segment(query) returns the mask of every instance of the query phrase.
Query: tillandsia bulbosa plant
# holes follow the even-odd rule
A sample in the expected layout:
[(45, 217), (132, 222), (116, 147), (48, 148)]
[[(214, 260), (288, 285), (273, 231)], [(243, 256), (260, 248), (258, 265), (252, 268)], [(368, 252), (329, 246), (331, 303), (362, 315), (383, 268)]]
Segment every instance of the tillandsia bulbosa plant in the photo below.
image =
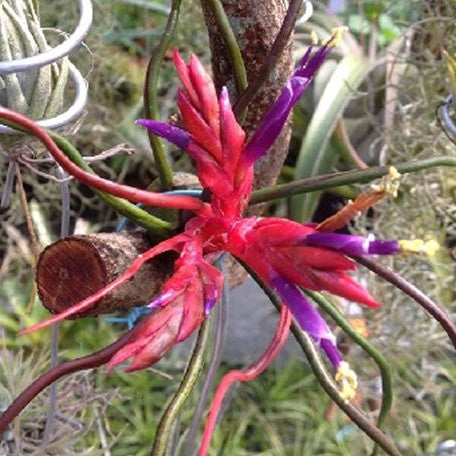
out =
[[(137, 120), (138, 128), (146, 127), (154, 154), (160, 191), (143, 190), (98, 177), (68, 140), (39, 126), (33, 119), (4, 105), (0, 109), (0, 122), (39, 140), (58, 165), (79, 182), (92, 188), (100, 198), (132, 223), (151, 233), (150, 238), (142, 230), (65, 238), (44, 250), (37, 265), (38, 290), (44, 305), (57, 315), (20, 331), (23, 336), (66, 319), (106, 313), (143, 305), (129, 320), (132, 328), (115, 342), (94, 354), (56, 365), (26, 388), (0, 417), (1, 433), (26, 405), (45, 388), (67, 373), (106, 365), (108, 371), (130, 359), (127, 371), (146, 369), (167, 354), (169, 350), (198, 330), (197, 340), (181, 384), (168, 405), (156, 433), (152, 455), (165, 455), (176, 416), (195, 384), (203, 363), (211, 312), (226, 301), (229, 275), (236, 275), (235, 268), (227, 272), (227, 255), (231, 256), (257, 280), (280, 314), (276, 330), (263, 355), (247, 369), (230, 371), (221, 380), (211, 403), (197, 454), (207, 454), (225, 395), (233, 382), (253, 380), (269, 366), (283, 347), (290, 329), (301, 346), (319, 382), (331, 398), (375, 444), (374, 453), (381, 447), (388, 455), (402, 454), (392, 440), (381, 430), (392, 404), (391, 373), (383, 356), (345, 320), (341, 312), (320, 292), (326, 292), (375, 309), (381, 305), (351, 274), (360, 262), (418, 302), (442, 327), (456, 348), (456, 328), (444, 310), (403, 278), (375, 262), (370, 256), (412, 254), (434, 255), (440, 246), (436, 240), (377, 240), (373, 231), (365, 236), (337, 232), (358, 215), (389, 195), (396, 196), (401, 174), (440, 165), (456, 166), (456, 159), (447, 157), (369, 168), (296, 181), (253, 191), (254, 185), (271, 185), (275, 177), (265, 167), (280, 169), (286, 155), (290, 114), (322, 65), (337, 48), (344, 32), (342, 28), (308, 46), (290, 75), (289, 41), (303, 2), (290, 1), (286, 10), (281, 2), (271, 2), (272, 12), (261, 2), (202, 1), (210, 33), (217, 34), (213, 44), (214, 75), (233, 73), (233, 84), (217, 89), (210, 75), (195, 55), (190, 55), (188, 64), (176, 49), (171, 53), (181, 86), (177, 96), (178, 115), (169, 122), (160, 121), (157, 103), (157, 74), (176, 25), (181, 1), (173, 1), (165, 33), (154, 51), (147, 70), (144, 98), (144, 118)], [(274, 216), (260, 217), (257, 205), (283, 197), (350, 183), (366, 182), (378, 178), (382, 180), (361, 192), (346, 206), (320, 223), (296, 221)], [(335, 333), (313, 304), (320, 306), (379, 365), (384, 395), (376, 425), (352, 403), (358, 386), (358, 377), (337, 343)], [(250, 47), (238, 46), (249, 35), (246, 24), (230, 25), (237, 11), (257, 10), (274, 18), (277, 31), (255, 73), (244, 62), (265, 51), (250, 37)], [(160, 137), (188, 154), (195, 166), (198, 183), (186, 177), (182, 182), (170, 167)], [(283, 81), (278, 89), (270, 91), (267, 106), (255, 105), (255, 97), (270, 76)], [(144, 206), (178, 211), (178, 215), (162, 217), (162, 213), (147, 211)], [(321, 351), (333, 373), (328, 372), (318, 356)], [(257, 29), (258, 39), (266, 30)]]

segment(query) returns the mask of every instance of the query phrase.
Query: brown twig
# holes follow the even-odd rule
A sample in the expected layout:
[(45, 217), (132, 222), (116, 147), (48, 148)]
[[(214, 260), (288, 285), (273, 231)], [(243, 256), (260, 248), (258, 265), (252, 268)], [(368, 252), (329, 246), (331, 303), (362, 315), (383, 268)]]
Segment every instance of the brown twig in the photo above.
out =
[(455, 348), (456, 350), (456, 326), (451, 320), (448, 314), (420, 290), (390, 269), (377, 263), (370, 258), (354, 256), (353, 258), (358, 262), (389, 282), (401, 290), (413, 299), (431, 315), (442, 327), (446, 332)]
[(30, 402), (48, 386), (65, 375), (80, 371), (98, 367), (108, 362), (115, 353), (121, 348), (130, 342), (134, 330), (130, 330), (121, 337), (115, 342), (108, 346), (90, 355), (86, 356), (70, 361), (62, 363), (49, 370), (38, 378), (21, 393), (12, 403), (0, 418), (0, 434), (4, 433), (7, 427)]
[[(15, 164), (16, 169), (17, 191), (24, 214), (28, 233), (30, 238), (31, 249), (33, 256), (33, 267), (35, 269), (41, 249), (41, 247), (35, 232), (32, 219), (23, 182), (21, 171), (19, 165)], [(25, 311), (29, 313), (32, 311), (37, 292), (36, 282), (33, 282), (32, 288), (27, 307)]]

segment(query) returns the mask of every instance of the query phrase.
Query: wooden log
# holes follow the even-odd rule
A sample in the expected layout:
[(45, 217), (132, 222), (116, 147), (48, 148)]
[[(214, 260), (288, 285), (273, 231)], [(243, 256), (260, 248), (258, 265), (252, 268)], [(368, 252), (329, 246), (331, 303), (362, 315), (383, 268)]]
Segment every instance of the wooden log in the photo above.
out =
[[(41, 253), (37, 266), (36, 278), (39, 296), (44, 306), (52, 313), (58, 313), (94, 293), (115, 279), (130, 266), (137, 257), (153, 245), (147, 234), (141, 231), (115, 233), (102, 233), (87, 235), (77, 235), (64, 238), (49, 246)], [(173, 258), (171, 254), (165, 254), (146, 263), (131, 280), (95, 304), (93, 308), (72, 317), (76, 318), (127, 310), (133, 307), (147, 305), (159, 291), (165, 280), (172, 273)]]

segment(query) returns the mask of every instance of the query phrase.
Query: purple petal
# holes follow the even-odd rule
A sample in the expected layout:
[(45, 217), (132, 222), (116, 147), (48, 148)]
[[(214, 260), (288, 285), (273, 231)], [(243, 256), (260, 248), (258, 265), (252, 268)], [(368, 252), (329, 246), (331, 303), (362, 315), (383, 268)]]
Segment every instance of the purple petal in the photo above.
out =
[(308, 235), (302, 240), (302, 244), (311, 246), (329, 248), (348, 255), (360, 255), (369, 254), (388, 255), (400, 253), (400, 248), (397, 241), (390, 241), (376, 240), (360, 236), (334, 233), (315, 233)]
[(246, 146), (244, 154), (247, 163), (252, 163), (264, 155), (277, 138), (285, 123), (293, 107), (309, 84), (312, 78), (332, 48), (323, 45), (309, 60), (311, 48), (308, 49), (299, 66), (292, 76), (274, 104), (267, 113), (256, 131)]
[[(309, 46), (303, 56), (298, 66), (298, 68), (302, 68), (306, 66), (307, 65), (311, 55), (313, 48), (313, 46)], [(295, 75), (295, 74), (296, 73), (292, 74)]]
[(210, 312), (214, 306), (218, 301), (220, 297), (220, 291), (218, 287), (212, 283), (208, 283), (204, 285), (204, 306), (205, 314), (207, 317), (210, 313)]
[(385, 255), (390, 255), (399, 253), (401, 250), (398, 241), (392, 240), (373, 240), (369, 242), (368, 254)]
[(311, 80), (298, 77), (292, 77), (288, 82), (286, 86), (282, 91), (279, 97), (273, 106), (268, 112), (257, 130), (246, 146), (244, 152), (244, 156), (248, 163), (252, 163), (264, 155), (269, 148), (274, 142), (280, 133), (287, 119), (292, 108)]
[(211, 282), (203, 285), (204, 299), (204, 309), (206, 317), (209, 315), (212, 309), (217, 302), (219, 298), (219, 291), (217, 287), (212, 283)]
[(315, 73), (319, 68), (322, 64), (330, 52), (331, 52), (332, 48), (326, 44), (317, 49), (317, 50), (310, 60), (304, 56), (298, 68), (294, 72), (293, 76), (301, 77), (305, 77), (311, 80)]
[(335, 337), (329, 327), (321, 316), (302, 294), (297, 287), (280, 276), (276, 276), (270, 280), (273, 288), (285, 303), (302, 329), (314, 339), (320, 347), (324, 350), (332, 364), (337, 368), (342, 358), (338, 351), (335, 342)]
[(164, 122), (156, 121), (148, 119), (138, 119), (135, 123), (143, 126), (153, 133), (167, 140), (178, 147), (185, 150), (188, 146), (190, 142), (190, 138), (189, 134), (185, 131), (179, 128)]
[(320, 343), (320, 347), (325, 353), (333, 366), (336, 370), (338, 369), (342, 360), (342, 357), (337, 347), (333, 341), (328, 339), (322, 339)]
[(211, 311), (215, 304), (216, 304), (217, 300), (215, 297), (211, 297), (207, 299), (206, 299), (204, 303), (204, 312), (206, 317), (208, 317)]

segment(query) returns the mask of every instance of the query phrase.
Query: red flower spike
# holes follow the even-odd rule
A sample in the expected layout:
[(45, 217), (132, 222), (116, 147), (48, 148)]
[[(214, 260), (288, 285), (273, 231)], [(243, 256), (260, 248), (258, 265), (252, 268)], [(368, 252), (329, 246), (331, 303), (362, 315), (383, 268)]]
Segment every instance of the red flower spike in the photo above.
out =
[(271, 249), (265, 252), (265, 257), (274, 270), (282, 276), (286, 278), (293, 283), (310, 290), (315, 291), (321, 290), (321, 286), (316, 282), (314, 272), (310, 266), (306, 265), (304, 261), (299, 265), (295, 264), (291, 259), (282, 253), (280, 249)]
[(315, 232), (315, 228), (310, 225), (304, 225), (290, 220), (272, 217), (263, 219), (259, 219), (255, 225), (255, 236), (264, 244), (270, 244), (276, 246), (294, 246), (299, 245), (300, 240), (306, 236)]
[(174, 64), (178, 73), (179, 78), (183, 86), (188, 97), (193, 105), (197, 110), (201, 110), (201, 105), (198, 94), (196, 92), (193, 86), (193, 81), (192, 83), (187, 65), (180, 55), (176, 47), (173, 52), (173, 58)]
[(352, 277), (347, 274), (340, 271), (319, 271), (315, 273), (321, 289), (345, 298), (365, 305), (372, 308), (376, 308), (380, 307), (380, 303), (374, 299), (366, 289), (355, 281)]
[(199, 178), (211, 197), (210, 205), (192, 198), (157, 194), (121, 186), (83, 172), (66, 158), (48, 135), (31, 121), (0, 107), (0, 118), (9, 119), (32, 131), (45, 145), (61, 165), (73, 176), (101, 190), (137, 201), (193, 210), (197, 215), (188, 222), (183, 233), (161, 243), (138, 258), (126, 272), (106, 287), (63, 313), (24, 331), (24, 333), (39, 329), (88, 307), (134, 275), (144, 262), (164, 251), (173, 250), (181, 255), (175, 264), (175, 274), (163, 285), (162, 294), (149, 305), (157, 309), (139, 324), (128, 344), (119, 350), (108, 363), (109, 368), (133, 357), (129, 370), (143, 369), (161, 358), (172, 346), (188, 337), (201, 323), (222, 293), (222, 275), (210, 263), (223, 252), (228, 252), (247, 263), (282, 299), (284, 306), (276, 335), (259, 363), (246, 371), (228, 374), (217, 393), (204, 436), (200, 455), (206, 454), (218, 409), (229, 384), (234, 380), (248, 381), (264, 370), (283, 345), (290, 321), (290, 311), (304, 332), (311, 336), (337, 371), (336, 379), (344, 385), (340, 396), (350, 400), (356, 385), (356, 377), (343, 361), (330, 328), (311, 303), (307, 301), (299, 287), (327, 291), (372, 307), (379, 305), (366, 290), (344, 271), (355, 269), (355, 264), (344, 255), (396, 254), (403, 250), (404, 243), (332, 233), (321, 233), (316, 225), (304, 225), (281, 218), (243, 218), (242, 213), (247, 205), (252, 190), (253, 166), (275, 140), (295, 104), (334, 45), (335, 38), (314, 53), (309, 51), (252, 138), (245, 145), (245, 135), (233, 114), (226, 89), (217, 100), (213, 82), (193, 54), (187, 66), (175, 50), (174, 59), (184, 90), (179, 93), (178, 103), (187, 131), (158, 121), (142, 120), (141, 124), (185, 150), (195, 159)]
[(178, 106), (184, 121), (185, 126), (187, 130), (191, 135), (193, 139), (219, 163), (222, 161), (222, 155), (221, 146), (219, 138), (212, 129), (201, 116), (199, 112), (192, 105), (183, 91), (179, 91), (178, 96)]
[(226, 87), (223, 86), (219, 101), (220, 113), (220, 122), (221, 142), (223, 153), (225, 168), (231, 179), (237, 184), (242, 180), (244, 168), (239, 166), (238, 166), (246, 136), (244, 131), (237, 122), (230, 103)]
[(295, 246), (285, 247), (276, 248), (282, 253), (299, 267), (306, 265), (311, 268), (318, 270), (357, 270), (357, 266), (353, 261), (341, 254), (330, 250), (317, 247), (303, 246), (293, 247)]
[(179, 327), (183, 319), (183, 307), (177, 303), (172, 303), (155, 311), (153, 314), (149, 315), (135, 327), (132, 338), (133, 342), (127, 345), (121, 349), (114, 355), (106, 366), (108, 371), (127, 360), (129, 358), (135, 356), (134, 362), (125, 370), (129, 372), (147, 367), (159, 360), (176, 343)]
[(135, 357), (127, 371), (137, 370), (148, 366), (157, 361), (175, 344), (185, 340), (202, 322), (206, 315), (206, 307), (208, 300), (210, 305), (219, 299), (223, 284), (223, 278), (221, 272), (205, 261), (201, 256), (201, 241), (196, 237), (189, 240), (183, 249), (180, 257), (176, 262), (174, 275), (163, 285), (161, 297), (153, 301), (153, 307), (160, 306), (153, 314), (149, 315), (141, 322), (132, 338), (132, 342), (120, 350), (109, 363), (108, 368), (112, 368), (131, 357)]
[(265, 253), (270, 263), (278, 273), (283, 276), (302, 287), (315, 291), (319, 291), (325, 288), (320, 281), (319, 271), (331, 271), (356, 270), (356, 266), (353, 261), (336, 252), (319, 248), (299, 247), (289, 247), (285, 246), (279, 247), (271, 247)]
[(220, 122), (219, 121), (219, 109), (217, 96), (214, 84), (211, 78), (203, 66), (195, 55), (191, 53), (190, 62), (188, 66), (191, 79), (193, 83), (193, 86), (199, 97), (201, 104), (201, 113), (214, 132), (217, 137), (219, 137)]

